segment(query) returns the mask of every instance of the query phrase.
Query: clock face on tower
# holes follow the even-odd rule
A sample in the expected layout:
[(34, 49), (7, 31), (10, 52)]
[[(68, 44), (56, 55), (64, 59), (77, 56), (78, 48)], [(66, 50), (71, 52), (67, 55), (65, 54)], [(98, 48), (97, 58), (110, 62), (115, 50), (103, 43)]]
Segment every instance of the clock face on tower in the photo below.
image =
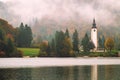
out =
[(96, 31), (94, 28), (94, 33)]

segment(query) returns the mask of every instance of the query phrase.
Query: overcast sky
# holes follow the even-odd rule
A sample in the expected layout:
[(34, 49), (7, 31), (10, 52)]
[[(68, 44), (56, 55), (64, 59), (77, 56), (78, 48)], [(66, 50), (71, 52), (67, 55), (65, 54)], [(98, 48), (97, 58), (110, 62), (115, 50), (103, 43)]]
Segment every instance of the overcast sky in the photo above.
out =
[[(5, 5), (7, 5), (6, 10), (10, 11), (9, 12), (7, 15), (11, 14), (10, 15), (14, 16), (11, 18), (18, 17), (16, 18), (18, 21), (22, 21), (27, 23), (28, 22), (34, 18), (36, 18), (40, 19), (46, 16), (53, 19), (68, 20), (72, 19), (73, 20), (77, 20), (89, 22), (95, 17), (99, 25), (100, 24), (109, 25), (115, 25), (119, 23), (118, 20), (120, 17), (120, 0), (0, 0), (0, 1), (4, 2)], [(6, 15), (6, 11), (4, 10), (2, 10), (4, 14), (3, 14), (1, 13), (0, 13), (0, 17), (4, 18), (3, 16)], [(15, 19), (13, 20), (14, 22), (15, 20)], [(1, 14), (3, 15), (1, 16)]]

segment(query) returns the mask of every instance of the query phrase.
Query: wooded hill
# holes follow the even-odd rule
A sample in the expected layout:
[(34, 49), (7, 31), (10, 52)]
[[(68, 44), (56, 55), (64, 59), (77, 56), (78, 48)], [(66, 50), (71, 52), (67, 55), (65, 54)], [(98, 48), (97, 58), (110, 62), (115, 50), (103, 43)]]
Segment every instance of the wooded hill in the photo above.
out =
[(0, 18), (0, 28), (4, 30), (6, 34), (9, 34), (14, 35), (15, 33), (15, 28), (7, 22), (7, 21)]

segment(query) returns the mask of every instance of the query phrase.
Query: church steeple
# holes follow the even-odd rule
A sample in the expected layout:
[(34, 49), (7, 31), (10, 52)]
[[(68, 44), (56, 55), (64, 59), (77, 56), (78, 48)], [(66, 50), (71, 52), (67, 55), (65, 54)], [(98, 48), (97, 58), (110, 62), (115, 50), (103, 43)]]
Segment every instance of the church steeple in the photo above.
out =
[(93, 43), (95, 47), (94, 49), (96, 52), (98, 45), (97, 40), (98, 42), (97, 37), (97, 29), (95, 19), (93, 19), (93, 22), (91, 30), (91, 40)]
[(98, 28), (96, 26), (95, 17), (93, 20), (92, 28)]

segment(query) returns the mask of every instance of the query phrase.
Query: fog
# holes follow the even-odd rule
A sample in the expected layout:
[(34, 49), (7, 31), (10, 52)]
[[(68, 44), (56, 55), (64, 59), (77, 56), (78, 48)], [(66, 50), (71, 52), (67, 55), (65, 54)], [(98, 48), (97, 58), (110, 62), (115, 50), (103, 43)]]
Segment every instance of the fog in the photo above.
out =
[(119, 26), (120, 12), (120, 0), (1, 0), (0, 11), (0, 17), (8, 20), (12, 22), (10, 23), (14, 25), (21, 22), (29, 23), (33, 18), (41, 19), (45, 17), (55, 20), (60, 21), (64, 21), (71, 20), (82, 23), (89, 23), (91, 24), (93, 18), (95, 18), (97, 22), (98, 25), (107, 26)]

